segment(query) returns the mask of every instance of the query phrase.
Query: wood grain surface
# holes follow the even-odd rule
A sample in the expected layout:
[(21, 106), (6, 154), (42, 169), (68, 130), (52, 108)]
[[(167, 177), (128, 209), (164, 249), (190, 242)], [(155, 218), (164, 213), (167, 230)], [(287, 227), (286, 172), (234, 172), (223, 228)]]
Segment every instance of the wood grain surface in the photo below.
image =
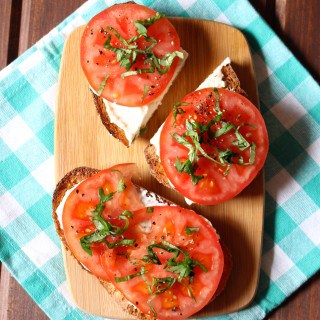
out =
[[(53, 1), (33, 0), (2, 0), (0, 14), (0, 70), (17, 57), (18, 52), (22, 53), (81, 5), (86, 0), (74, 0), (70, 1), (60, 0)], [(289, 48), (315, 78), (319, 83), (320, 79), (320, 56), (319, 33), (320, 25), (319, 12), (320, 0), (303, 1), (299, 0), (250, 0), (250, 2), (266, 20)], [(17, 320), (34, 319), (41, 320), (48, 319), (45, 315), (31, 299), (4, 267), (2, 266), (0, 276), (0, 320)], [(277, 309), (270, 314), (266, 319), (279, 320), (285, 319), (289, 320), (302, 319), (320, 319), (320, 309), (317, 303), (320, 299), (320, 273), (318, 273)], [(45, 7), (51, 18), (46, 20), (42, 13)], [(23, 6), (25, 8), (21, 16)]]
[[(79, 46), (84, 27), (79, 28), (72, 32), (65, 45), (61, 62), (55, 120), (55, 177), (57, 182), (69, 171), (78, 166), (87, 166), (100, 169), (104, 169), (119, 163), (137, 162), (142, 179), (138, 184), (182, 206), (186, 207), (183, 197), (173, 190), (160, 185), (151, 175), (144, 156), (145, 148), (178, 99), (184, 97), (186, 93), (193, 91), (226, 57), (230, 57), (234, 68), (240, 79), (242, 88), (246, 91), (251, 101), (256, 105), (258, 104), (257, 90), (249, 47), (243, 34), (233, 27), (210, 21), (181, 18), (170, 18), (176, 28), (181, 40), (181, 46), (190, 54), (184, 67), (164, 98), (163, 103), (148, 123), (146, 135), (136, 139), (129, 149), (111, 136), (102, 124), (95, 108), (91, 92), (80, 65)], [(221, 295), (195, 317), (203, 317), (235, 311), (247, 305), (252, 299), (256, 290), (260, 268), (261, 246), (263, 223), (264, 201), (263, 174), (260, 174), (251, 185), (237, 197), (220, 205), (210, 206), (192, 205), (192, 209), (208, 218), (212, 223), (230, 250), (233, 258), (233, 269), (227, 287)], [(65, 256), (65, 265), (71, 293), (77, 305), (82, 309), (90, 313), (110, 318), (128, 318), (100, 284), (82, 268), (68, 252)], [(87, 299), (89, 291), (94, 299)], [(219, 42), (215, 41), (219, 37)]]

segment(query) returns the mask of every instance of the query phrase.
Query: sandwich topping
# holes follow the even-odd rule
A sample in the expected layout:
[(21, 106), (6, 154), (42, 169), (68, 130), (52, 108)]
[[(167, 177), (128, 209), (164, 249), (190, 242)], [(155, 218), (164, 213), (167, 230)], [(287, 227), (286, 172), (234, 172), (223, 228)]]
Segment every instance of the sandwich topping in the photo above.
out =
[(261, 169), (266, 158), (268, 147), (268, 137), (263, 119), (257, 108), (251, 104), (249, 100), (234, 92), (222, 89), (212, 88), (206, 88), (188, 94), (180, 103), (176, 104), (165, 122), (160, 135), (160, 158), (166, 174), (173, 186), (186, 197), (196, 203), (209, 204), (214, 204), (225, 201), (233, 197), (243, 190), (254, 178)]
[(65, 239), (71, 251), (81, 264), (100, 279), (111, 282), (125, 297), (129, 301), (143, 312), (159, 319), (182, 319), (190, 316), (205, 306), (212, 298), (217, 291), (225, 267), (224, 256), (217, 233), (207, 220), (193, 211), (176, 206), (145, 206), (142, 202), (136, 187), (130, 180), (135, 169), (134, 165), (126, 164), (117, 166), (101, 171), (80, 183), (69, 195), (64, 204), (62, 220)]
[(173, 76), (179, 59), (183, 59), (184, 55), (180, 48), (180, 39), (173, 25), (161, 14), (149, 8), (133, 3), (126, 3), (113, 6), (96, 15), (88, 24), (84, 32), (81, 42), (81, 65), (90, 85), (96, 93), (107, 100), (123, 106), (141, 106), (149, 103), (156, 99), (166, 88)]

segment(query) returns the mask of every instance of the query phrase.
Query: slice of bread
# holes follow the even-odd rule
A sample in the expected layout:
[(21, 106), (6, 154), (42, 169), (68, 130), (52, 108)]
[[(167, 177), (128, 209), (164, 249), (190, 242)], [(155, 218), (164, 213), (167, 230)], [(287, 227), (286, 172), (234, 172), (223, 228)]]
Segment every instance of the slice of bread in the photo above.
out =
[[(173, 188), (172, 187), (165, 173), (162, 165), (160, 159), (159, 152), (154, 144), (150, 143), (144, 150), (146, 160), (150, 168), (151, 173), (160, 183), (169, 188)], [(240, 81), (230, 63), (230, 60), (225, 59), (228, 64), (224, 65), (224, 61), (217, 69), (215, 69), (212, 74), (213, 74), (220, 68), (223, 75), (222, 80), (224, 84), (223, 88), (236, 92), (245, 96), (247, 95), (240, 85)], [(203, 82), (207, 82), (210, 77), (209, 77)], [(200, 84), (199, 88), (203, 87)]]
[[(53, 195), (52, 204), (52, 216), (55, 224), (56, 230), (65, 249), (69, 251), (73, 255), (69, 248), (65, 238), (61, 221), (62, 220), (58, 213), (58, 208), (64, 199), (66, 193), (84, 180), (99, 172), (99, 170), (87, 167), (78, 167), (66, 174), (57, 185)], [(98, 279), (108, 292), (121, 306), (125, 311), (139, 319), (148, 320), (154, 319), (154, 317), (144, 313), (138, 309), (125, 298), (121, 292), (114, 287), (112, 283), (101, 279)], [(142, 196), (142, 200), (146, 206), (169, 206), (174, 204), (172, 202), (154, 193), (148, 191), (138, 186), (135, 186)], [(85, 270), (88, 271), (80, 262), (77, 263)]]
[(122, 142), (125, 146), (129, 147), (136, 137), (139, 136), (141, 129), (143, 129), (153, 114), (161, 104), (164, 97), (167, 93), (173, 82), (180, 72), (188, 56), (187, 52), (181, 48), (180, 51), (184, 53), (184, 58), (181, 60), (179, 59), (174, 75), (164, 91), (160, 95), (156, 100), (152, 101), (149, 105), (145, 105), (140, 107), (127, 107), (108, 102), (91, 89), (93, 96), (94, 103), (103, 124), (112, 136)]
[[(52, 215), (57, 232), (65, 249), (69, 251), (73, 257), (72, 251), (69, 248), (63, 232), (62, 219), (62, 212), (59, 207), (62, 206), (69, 192), (84, 180), (99, 172), (99, 170), (87, 167), (78, 167), (66, 174), (57, 185), (53, 195), (52, 204)], [(153, 316), (144, 313), (126, 299), (122, 293), (118, 290), (117, 290), (113, 284), (103, 279), (99, 279), (100, 282), (110, 295), (118, 302), (122, 309), (138, 319), (147, 320), (155, 319)], [(140, 194), (143, 202), (146, 207), (153, 206), (168, 206), (175, 205), (174, 203), (156, 194), (136, 185), (136, 187)], [(218, 287), (213, 299), (217, 297), (222, 292), (225, 287), (231, 271), (232, 265), (232, 260), (230, 252), (224, 243), (221, 241), (221, 245), (225, 259), (225, 267)], [(91, 272), (87, 269), (78, 261), (79, 265), (87, 272)]]

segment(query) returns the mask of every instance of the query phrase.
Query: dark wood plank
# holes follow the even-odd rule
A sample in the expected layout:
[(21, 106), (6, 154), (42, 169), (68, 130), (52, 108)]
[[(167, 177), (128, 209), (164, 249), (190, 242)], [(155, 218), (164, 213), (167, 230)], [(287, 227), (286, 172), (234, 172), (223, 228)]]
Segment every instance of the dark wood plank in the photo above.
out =
[(76, 9), (86, 1), (84, 0), (74, 0), (70, 1), (60, 0), (53, 1), (31, 0), (24, 0), (22, 8), (21, 25), (19, 47), (19, 54), (20, 54), (30, 47), (44, 35), (48, 33), (52, 29), (62, 21)]
[(0, 320), (15, 319), (17, 320), (28, 319), (44, 320), (48, 319), (41, 309), (36, 305), (30, 297), (12, 277), (2, 264), (1, 276), (0, 289)]
[(288, 47), (315, 78), (319, 83), (320, 79), (320, 36), (319, 38), (320, 20), (318, 17), (320, 10), (320, 0), (314, 0), (303, 1), (299, 0), (250, 0), (251, 3), (277, 33)]
[(2, 3), (2, 7), (0, 11), (0, 69), (4, 68), (7, 65), (8, 61), (8, 51), (9, 43), (10, 21), (12, 4), (12, 0), (6, 0)]
[(320, 21), (319, 17), (320, 9), (320, 0), (312, 0), (304, 1), (298, 0), (282, 1), (278, 0), (280, 8), (281, 6), (281, 2), (285, 2), (285, 5), (282, 4), (282, 15), (278, 17), (281, 28), (281, 36), (290, 49), (294, 52), (296, 56), (313, 75), (318, 82), (320, 81), (320, 38), (319, 34), (320, 26)]

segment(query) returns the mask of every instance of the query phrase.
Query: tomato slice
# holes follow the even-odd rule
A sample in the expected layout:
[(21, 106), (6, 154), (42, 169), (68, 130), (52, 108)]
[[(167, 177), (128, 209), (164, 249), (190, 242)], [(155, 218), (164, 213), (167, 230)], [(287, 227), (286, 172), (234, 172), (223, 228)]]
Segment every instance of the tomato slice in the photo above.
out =
[[(103, 189), (105, 194), (115, 192), (111, 200), (105, 203), (105, 209), (102, 214), (103, 218), (110, 221), (114, 224), (123, 227), (124, 221), (118, 218), (121, 213), (125, 210), (136, 210), (143, 207), (139, 192), (131, 181), (131, 177), (137, 172), (136, 164), (121, 164), (99, 172), (80, 183), (70, 194), (66, 200), (63, 211), (62, 220), (63, 229), (66, 241), (71, 251), (78, 261), (95, 275), (101, 279), (107, 280), (108, 276), (106, 271), (101, 263), (101, 259), (110, 251), (105, 243), (95, 243), (91, 245), (92, 257), (83, 249), (80, 242), (81, 238), (93, 232), (96, 228), (91, 219), (93, 215), (92, 211), (95, 210), (96, 206), (100, 201), (98, 192), (99, 188)], [(122, 186), (126, 186), (123, 191), (117, 192), (120, 183)]]
[[(156, 11), (141, 5), (130, 3), (113, 5), (92, 18), (86, 27), (82, 37), (80, 54), (82, 68), (91, 87), (98, 93), (101, 88), (101, 84), (103, 89), (101, 96), (110, 101), (125, 106), (140, 106), (145, 105), (156, 99), (165, 89), (172, 78), (179, 58), (176, 56), (168, 72), (160, 75), (158, 71), (121, 77), (128, 70), (117, 61), (117, 53), (105, 48), (104, 45), (110, 34), (111, 36), (111, 46), (118, 48), (127, 48), (111, 30), (107, 30), (107, 26), (111, 27), (119, 33), (123, 39), (128, 40), (138, 35), (137, 28), (133, 22), (150, 18), (156, 16)], [(151, 50), (157, 58), (162, 58), (167, 54), (180, 50), (180, 39), (173, 25), (166, 18), (162, 18), (147, 27), (147, 36), (155, 39), (157, 43)], [(150, 64), (145, 62), (146, 56), (140, 53), (138, 53), (135, 63), (131, 66), (130, 71), (149, 68)], [(150, 46), (151, 42), (147, 42), (143, 37), (134, 42), (130, 45), (137, 45), (138, 49), (144, 50)], [(104, 86), (103, 84), (106, 77), (108, 77)]]
[[(247, 99), (241, 95), (228, 90), (207, 88), (190, 93), (182, 100), (181, 104), (170, 113), (165, 122), (160, 137), (160, 159), (166, 174), (172, 184), (182, 195), (196, 203), (211, 205), (223, 202), (236, 196), (254, 179), (263, 166), (268, 152), (268, 136), (264, 121), (258, 109)], [(182, 138), (185, 142), (177, 141)]]
[[(207, 220), (193, 211), (176, 206), (158, 206), (160, 207), (144, 208), (135, 212), (130, 220), (130, 226), (124, 234), (125, 238), (136, 240), (134, 246), (115, 248), (104, 260), (110, 281), (123, 293), (126, 298), (146, 314), (156, 315), (157, 319), (184, 319), (195, 313), (209, 303), (217, 290), (224, 268), (224, 256), (216, 232)], [(191, 269), (189, 274), (179, 280), (181, 273), (187, 272), (187, 267), (183, 268), (183, 262), (186, 256), (183, 252), (187, 252), (188, 256), (196, 262)], [(175, 260), (180, 263), (179, 267), (172, 265), (165, 268), (175, 254), (166, 250), (170, 245), (180, 249), (179, 255)], [(159, 264), (145, 257), (150, 253), (150, 244)]]

